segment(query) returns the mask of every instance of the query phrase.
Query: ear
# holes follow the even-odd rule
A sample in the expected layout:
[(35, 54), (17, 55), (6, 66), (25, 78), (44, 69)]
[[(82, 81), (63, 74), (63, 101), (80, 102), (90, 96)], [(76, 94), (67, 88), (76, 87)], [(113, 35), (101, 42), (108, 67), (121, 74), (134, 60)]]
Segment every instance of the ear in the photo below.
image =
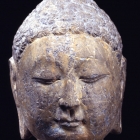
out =
[(28, 129), (25, 124), (25, 122), (22, 112), (23, 111), (19, 108), (17, 108), (19, 121), (19, 126), (21, 139), (25, 140), (30, 138), (31, 136), (32, 138), (32, 135)]
[(9, 60), (10, 73), (10, 77), (11, 85), (12, 90), (16, 105), (18, 108), (19, 104), (17, 98), (17, 92), (15, 92), (17, 89), (16, 90), (17, 86), (16, 88), (17, 74), (17, 69), (16, 64), (12, 56)]
[(20, 134), (22, 139), (28, 139), (32, 136), (28, 129), (27, 128), (25, 124), (24, 118), (22, 112), (20, 104), (18, 99), (17, 86), (17, 67), (14, 59), (13, 58), (12, 56), (9, 60), (10, 74), (11, 87), (12, 89), (13, 94), (17, 109), (19, 120), (19, 124)]
[(121, 63), (121, 102), (123, 99), (125, 89), (126, 75), (126, 70), (127, 62), (126, 58), (122, 56)]
[(114, 126), (112, 130), (112, 133), (119, 134), (122, 132), (122, 104), (124, 93), (125, 88), (126, 74), (126, 60), (122, 55), (121, 62), (121, 83), (120, 87), (121, 85), (120, 89), (120, 93), (121, 91), (120, 96), (120, 103), (118, 107), (118, 112), (116, 118), (116, 120)]

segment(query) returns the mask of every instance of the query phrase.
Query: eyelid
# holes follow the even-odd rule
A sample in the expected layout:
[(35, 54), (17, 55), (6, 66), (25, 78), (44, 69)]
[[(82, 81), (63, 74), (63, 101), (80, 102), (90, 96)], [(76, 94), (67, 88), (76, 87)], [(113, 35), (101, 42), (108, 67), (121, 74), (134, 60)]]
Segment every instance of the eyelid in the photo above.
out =
[(81, 76), (80, 78), (83, 82), (88, 83), (93, 83), (101, 79), (106, 77), (108, 74), (104, 74), (98, 75), (99, 74), (95, 74), (91, 76)]
[(61, 79), (59, 78), (53, 78), (47, 79), (35, 77), (32, 78), (32, 79), (37, 82), (45, 85), (49, 85), (55, 82), (56, 81)]

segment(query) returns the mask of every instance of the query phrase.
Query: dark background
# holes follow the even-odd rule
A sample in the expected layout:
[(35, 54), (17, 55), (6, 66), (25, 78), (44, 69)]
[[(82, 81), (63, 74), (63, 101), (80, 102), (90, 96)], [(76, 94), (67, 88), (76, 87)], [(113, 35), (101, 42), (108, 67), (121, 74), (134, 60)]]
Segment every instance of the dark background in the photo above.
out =
[[(127, 78), (126, 87), (123, 105), (122, 116), (122, 120), (123, 130), (121, 135), (110, 135), (105, 138), (105, 140), (140, 140), (140, 34), (139, 36), (140, 28), (140, 4), (139, 0), (96, 0), (97, 4), (106, 11), (106, 12), (111, 18), (117, 27), (122, 37), (124, 47), (123, 51), (123, 55), (127, 58)], [(37, 4), (41, 2), (41, 0), (1, 0), (0, 3), (0, 63), (0, 121), (0, 140), (20, 140), (20, 137), (18, 127), (18, 121), (16, 109), (14, 102), (10, 85), (9, 75), (8, 60), (11, 56), (12, 52), (12, 44), (13, 38), (18, 28), (21, 24), (27, 15), (34, 9)], [(30, 139), (34, 140), (34, 138)]]

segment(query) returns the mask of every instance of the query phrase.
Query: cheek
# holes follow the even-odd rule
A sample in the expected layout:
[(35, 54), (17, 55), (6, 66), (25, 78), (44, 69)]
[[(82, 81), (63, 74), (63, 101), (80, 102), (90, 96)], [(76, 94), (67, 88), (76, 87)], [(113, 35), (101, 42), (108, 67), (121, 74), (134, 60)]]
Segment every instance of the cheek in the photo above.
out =
[(24, 96), (24, 100), (23, 104), (25, 104), (24, 108), (29, 112), (31, 116), (38, 116), (38, 114), (42, 114), (42, 112), (46, 114), (49, 112), (51, 112), (51, 114), (54, 114), (56, 111), (57, 106), (58, 108), (58, 101), (61, 96), (62, 96), (63, 92), (63, 87), (62, 83), (58, 82), (54, 83), (56, 84), (48, 85), (43, 85), (39, 83), (32, 83), (32, 85), (29, 81), (28, 84), (25, 85), (23, 89), (24, 89), (22, 93), (24, 93), (23, 96)]
[(107, 77), (108, 78), (105, 78), (99, 81), (92, 84), (87, 84), (86, 82), (83, 86), (82, 91), (84, 96), (83, 97), (83, 101), (89, 104), (94, 104), (104, 102), (108, 102), (108, 103), (112, 101), (112, 97), (114, 94), (114, 88), (112, 86), (112, 82), (111, 78)]
[(105, 130), (109, 132), (113, 124), (113, 121), (117, 112), (117, 108), (116, 99), (117, 94), (116, 92), (117, 88), (115, 84), (110, 77), (109, 79), (105, 79), (97, 83), (91, 84), (86, 84), (84, 85), (82, 90), (84, 94), (83, 98), (82, 99), (83, 104), (87, 107), (87, 115), (90, 121), (90, 123), (91, 131), (95, 134), (96, 134), (100, 135), (104, 133), (103, 131)]
[(83, 101), (83, 105), (84, 103), (86, 107), (87, 105), (87, 111), (88, 109), (90, 113), (90, 110), (94, 115), (96, 117), (104, 115), (104, 112), (107, 112), (107, 110), (110, 110), (110, 106), (113, 102), (112, 97), (112, 91), (108, 91), (108, 89), (107, 88), (103, 86), (97, 87), (94, 85), (87, 85), (85, 89), (86, 93), (82, 100)]

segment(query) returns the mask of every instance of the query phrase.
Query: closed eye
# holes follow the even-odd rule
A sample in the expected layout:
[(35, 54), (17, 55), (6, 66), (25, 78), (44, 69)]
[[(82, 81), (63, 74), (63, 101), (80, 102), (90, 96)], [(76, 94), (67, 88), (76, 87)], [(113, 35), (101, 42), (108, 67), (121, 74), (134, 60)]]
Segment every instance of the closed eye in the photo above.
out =
[(57, 81), (58, 80), (60, 80), (60, 78), (54, 79), (49, 79), (37, 78), (35, 77), (31, 79), (35, 80), (33, 81), (40, 83), (44, 85), (50, 85)]
[(97, 75), (99, 74), (95, 74), (91, 76), (86, 76), (88, 77), (84, 76), (81, 76), (80, 78), (83, 82), (88, 83), (92, 83), (96, 82), (101, 79), (106, 77), (107, 75), (108, 74)]

